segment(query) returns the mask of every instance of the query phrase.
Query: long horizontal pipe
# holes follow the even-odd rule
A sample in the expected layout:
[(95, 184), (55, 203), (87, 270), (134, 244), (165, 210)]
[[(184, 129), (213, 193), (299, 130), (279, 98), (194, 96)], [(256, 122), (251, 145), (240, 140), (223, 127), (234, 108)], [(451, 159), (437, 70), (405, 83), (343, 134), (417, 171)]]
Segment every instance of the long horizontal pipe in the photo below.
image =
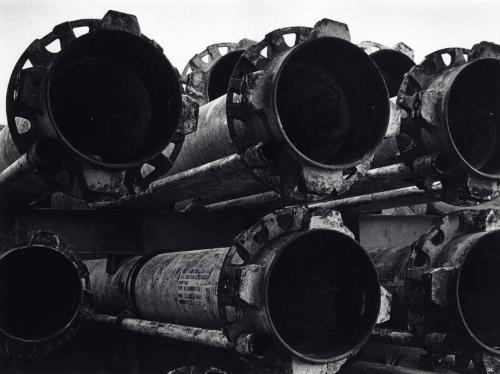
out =
[(35, 170), (37, 166), (28, 156), (26, 153), (22, 155), (15, 161), (3, 170), (0, 173), (0, 190), (4, 190), (9, 187), (12, 183), (21, 178), (29, 174)]
[(151, 321), (142, 319), (128, 318), (119, 319), (118, 317), (109, 315), (92, 313), (85, 316), (85, 321), (89, 323), (112, 325), (116, 326), (124, 330), (146, 335), (162, 337), (192, 343), (196, 343), (219, 348), (232, 349), (233, 345), (228, 340), (222, 331), (218, 330), (205, 329), (196, 327), (167, 323)]
[(97, 202), (90, 205), (94, 207), (135, 207), (159, 209), (174, 203), (198, 196), (203, 202), (223, 201), (235, 196), (233, 194), (238, 187), (238, 192), (244, 191), (248, 194), (256, 193), (267, 188), (255, 179), (249, 166), (250, 161), (245, 155), (233, 154), (221, 159), (169, 176), (160, 179), (152, 183), (148, 189), (134, 196), (129, 196), (119, 200), (104, 202)]
[[(308, 204), (308, 206), (316, 208), (316, 207), (337, 209), (352, 212), (366, 212), (403, 206), (433, 202), (439, 200), (427, 192), (415, 186), (380, 192), (334, 200), (326, 200)], [(209, 205), (206, 207), (208, 211), (220, 211), (228, 209), (237, 209), (241, 208), (258, 209), (276, 209), (291, 202), (284, 200), (279, 200), (279, 195), (271, 192), (223, 202)], [(439, 192), (441, 188), (440, 184), (433, 186), (433, 192)]]

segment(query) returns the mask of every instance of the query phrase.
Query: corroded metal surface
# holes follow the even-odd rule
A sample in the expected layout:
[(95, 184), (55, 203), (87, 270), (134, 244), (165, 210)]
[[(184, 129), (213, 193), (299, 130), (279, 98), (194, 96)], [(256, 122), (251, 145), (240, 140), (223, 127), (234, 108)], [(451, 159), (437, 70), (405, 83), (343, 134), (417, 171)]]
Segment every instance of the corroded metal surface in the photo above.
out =
[[(469, 352), (486, 351), (498, 356), (498, 334), (495, 327), (497, 323), (496, 313), (500, 305), (495, 291), (499, 280), (492, 265), (496, 260), (499, 234), (498, 212), (490, 210), (481, 211), (462, 211), (444, 217), (416, 241), (412, 245), (398, 249), (370, 249), (369, 253), (376, 266), (382, 284), (393, 296), (391, 320), (383, 326), (403, 329), (408, 326), (422, 346), (436, 353), (446, 352), (459, 354)], [(434, 333), (440, 333), (447, 338), (441, 342)], [(471, 306), (471, 297), (475, 300)]]
[[(116, 313), (128, 309), (142, 318), (197, 327), (223, 330), (232, 347), (237, 348), (249, 331), (261, 337), (253, 344), (255, 352), (267, 352), (260, 346), (266, 342), (276, 351), (297, 357), (304, 361), (320, 363), (343, 360), (356, 352), (369, 335), (378, 315), (380, 292), (376, 275), (368, 258), (362, 249), (352, 238), (352, 234), (343, 225), (339, 214), (329, 210), (310, 210), (303, 208), (290, 208), (270, 214), (235, 238), (232, 247), (173, 253), (164, 253), (132, 258), (124, 262), (114, 274), (107, 274), (105, 260), (88, 261), (92, 288), (96, 295), (98, 308)], [(282, 284), (281, 277), (288, 278), (298, 289), (314, 281), (307, 276), (301, 277), (299, 267), (307, 274), (315, 268), (317, 281), (328, 282), (320, 274), (338, 273), (338, 277), (356, 276), (359, 289), (348, 282), (339, 282), (340, 294), (329, 290), (326, 283), (311, 285), (310, 296), (297, 305), (288, 281)], [(312, 354), (301, 345), (313, 335), (315, 340), (324, 333), (323, 329), (332, 324), (344, 323), (347, 330), (329, 331), (332, 341), (327, 343), (327, 350), (311, 342)], [(354, 322), (332, 320), (328, 322), (336, 313), (329, 310), (334, 304), (342, 308)], [(301, 321), (288, 320), (287, 308), (304, 317)], [(302, 246), (307, 247), (309, 255), (305, 257), (300, 256)], [(342, 298), (342, 291), (350, 294), (350, 300)], [(288, 324), (300, 323), (293, 329), (284, 327)], [(331, 244), (337, 251), (331, 252)], [(347, 249), (350, 254), (342, 254)]]
[[(355, 46), (348, 42), (348, 31), (346, 25), (324, 19), (313, 28), (303, 28), (295, 27), (276, 30), (255, 46), (251, 46), (242, 56), (233, 73), (227, 96), (211, 101), (200, 108), (197, 131), (186, 136), (182, 149), (176, 162), (170, 172), (170, 176), (177, 178), (176, 173), (188, 172), (192, 174), (219, 160), (248, 153), (248, 149), (263, 143), (263, 162), (259, 165), (248, 165), (248, 174), (262, 190), (272, 189), (285, 196), (312, 198), (318, 196), (345, 192), (356, 180), (368, 170), (370, 156), (387, 129), (388, 106), (387, 95), (380, 75), (374, 64)], [(312, 145), (306, 150), (305, 145), (297, 146), (302, 140), (298, 134), (293, 135), (294, 140), (290, 140), (288, 131), (294, 131), (291, 124), (283, 125), (284, 117), (277, 112), (276, 86), (281, 75), (283, 69), (291, 69), (289, 61), (306, 58), (307, 51), (318, 47), (327, 54), (339, 49), (338, 70), (329, 75), (347, 74), (353, 84), (373, 87), (368, 91), (360, 86), (358, 94), (369, 92), (371, 96), (366, 98), (370, 103), (370, 124), (354, 122), (342, 123), (347, 109), (342, 106), (343, 97), (336, 82), (336, 101), (329, 102), (330, 96), (321, 98), (337, 108), (339, 127), (351, 134), (319, 135), (316, 130), (308, 131), (318, 144)], [(233, 197), (248, 194), (248, 177), (240, 183), (227, 186)], [(193, 197), (208, 196), (201, 200), (217, 201), (206, 190), (192, 188), (187, 190)], [(287, 46), (282, 36), (289, 33), (298, 35), (292, 46)], [(311, 113), (311, 126), (318, 122)], [(358, 106), (356, 97), (347, 98)], [(269, 51), (268, 57), (262, 57), (263, 50)], [(167, 200), (178, 200), (173, 193)], [(307, 90), (309, 82), (305, 80), (303, 90)], [(331, 128), (333, 119), (324, 126)], [(308, 64), (319, 65), (315, 59)], [(256, 72), (255, 62), (258, 66), (260, 73)], [(290, 75), (287, 81), (295, 81)], [(325, 161), (321, 158), (337, 158)], [(146, 199), (147, 192), (140, 199)], [(350, 145), (344, 142), (357, 142)], [(249, 63), (254, 67), (247, 69)], [(316, 157), (316, 153), (324, 155)]]
[[(32, 42), (16, 63), (7, 89), (7, 109), (8, 129), (3, 129), (1, 138), (0, 171), (41, 142), (50, 143), (51, 151), (55, 156), (50, 165), (38, 165), (36, 176), (25, 181), (22, 185), (33, 185), (32, 195), (40, 188), (38, 199), (46, 196), (48, 190), (61, 190), (73, 195), (90, 199), (103, 199), (131, 188), (142, 188), (150, 181), (137, 178), (137, 172), (131, 172), (124, 182), (124, 170), (139, 168), (148, 162), (157, 170), (153, 177), (165, 174), (178, 153), (188, 126), (193, 123), (193, 115), (197, 118), (197, 108), (182, 104), (179, 77), (159, 46), (142, 34), (136, 16), (110, 11), (101, 19), (84, 19), (58, 24), (49, 34)], [(172, 150), (167, 156), (160, 153), (168, 144)]]
[(33, 358), (49, 354), (60, 346), (64, 341), (73, 337), (80, 326), (83, 316), (92, 309), (92, 301), (88, 289), (88, 270), (73, 252), (72, 247), (56, 234), (47, 231), (39, 230), (37, 231), (15, 231), (3, 237), (0, 243), (0, 281), (2, 285), (0, 308), (0, 356), (19, 358)]
[[(459, 205), (475, 204), (488, 201), (498, 196), (498, 153), (500, 149), (497, 139), (499, 130), (497, 104), (500, 93), (493, 91), (498, 85), (492, 82), (500, 69), (499, 50), (482, 48), (483, 42), (473, 47), (473, 52), (460, 48), (452, 48), (440, 50), (428, 55), (422, 63), (410, 70), (401, 86), (397, 101), (398, 105), (407, 112), (408, 117), (403, 119), (400, 133), (397, 138), (402, 157), (410, 165), (416, 158), (426, 154), (437, 154), (436, 170), (442, 175), (438, 178), (444, 185), (442, 200)], [(420, 184), (425, 188), (430, 182), (426, 179), (436, 180), (436, 177), (422, 178)], [(483, 84), (477, 86), (477, 71), (484, 75)], [(474, 122), (474, 136), (469, 130)], [(492, 90), (487, 86), (492, 84)]]

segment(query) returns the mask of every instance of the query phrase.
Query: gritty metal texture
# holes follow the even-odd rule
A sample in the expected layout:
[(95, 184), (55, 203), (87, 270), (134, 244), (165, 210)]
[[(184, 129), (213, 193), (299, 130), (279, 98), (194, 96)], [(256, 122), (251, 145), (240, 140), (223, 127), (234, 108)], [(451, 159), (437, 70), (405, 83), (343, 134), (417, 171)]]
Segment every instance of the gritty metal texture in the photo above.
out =
[(106, 324), (113, 325), (125, 330), (138, 333), (183, 341), (187, 342), (207, 345), (215, 347), (228, 349), (232, 348), (223, 332), (218, 330), (210, 330), (194, 327), (144, 320), (129, 318), (118, 318), (114, 316), (98, 314), (90, 314), (85, 317), (85, 322), (101, 324)]
[[(179, 152), (185, 135), (196, 128), (198, 105), (188, 97), (181, 98), (181, 89), (178, 74), (164, 55), (160, 46), (142, 34), (135, 16), (109, 10), (102, 19), (84, 19), (58, 24), (49, 34), (31, 43), (15, 65), (7, 91), (7, 108), (8, 128), (3, 129), (1, 137), (0, 171), (39, 142), (50, 143), (51, 152), (56, 156), (51, 164), (37, 169), (36, 178), (29, 178), (21, 184), (41, 189), (39, 199), (45, 196), (48, 190), (58, 190), (82, 198), (92, 200), (107, 199), (111, 196), (130, 190), (144, 189), (154, 179), (166, 174)], [(101, 44), (105, 45), (112, 38), (127, 42), (134, 53), (99, 50)], [(89, 79), (81, 81), (83, 75), (93, 73), (100, 79), (93, 79), (94, 91), (87, 87)], [(147, 63), (162, 82), (163, 87), (149, 79)], [(144, 164), (154, 171), (144, 177), (139, 171)], [(127, 101), (118, 111), (114, 105), (120, 100)], [(91, 50), (81, 54), (75, 53), (80, 47)], [(67, 91), (77, 86), (79, 90), (74, 95)], [(127, 70), (119, 64), (128, 64), (133, 67)], [(69, 58), (77, 61), (65, 67)], [(142, 70), (138, 72), (140, 80), (131, 69)], [(101, 120), (102, 126), (94, 125)], [(134, 90), (133, 98), (128, 96)], [(128, 85), (122, 86), (126, 80)]]
[[(17, 62), (8, 87), (7, 102), (8, 123), (12, 138), (20, 153), (25, 152), (36, 139), (42, 137), (56, 138), (61, 135), (58, 131), (47, 109), (48, 99), (42, 92), (47, 86), (51, 68), (60, 53), (70, 46), (77, 38), (73, 30), (80, 27), (88, 27), (88, 33), (100, 32), (107, 30), (134, 35), (149, 43), (161, 53), (162, 49), (153, 41), (141, 34), (138, 22), (135, 16), (113, 11), (109, 11), (102, 20), (96, 19), (84, 19), (63, 23), (54, 27), (53, 31), (42, 38), (34, 41), (26, 50)], [(114, 165), (103, 163), (93, 158), (80, 154), (85, 161), (107, 167), (111, 167), (124, 169), (132, 165), (126, 163)], [(60, 41), (61, 51), (53, 54), (45, 47), (56, 40)], [(27, 125), (21, 130), (17, 124), (15, 118), (21, 118)], [(180, 112), (180, 86), (179, 89), (179, 97), (169, 105), (176, 106)], [(165, 139), (163, 146), (157, 150), (157, 154), (167, 146), (169, 139)], [(29, 60), (33, 67), (25, 69), (25, 63)], [(146, 162), (148, 159), (141, 159), (136, 164)]]
[[(432, 194), (415, 186), (407, 187), (391, 190), (360, 195), (332, 200), (324, 200), (307, 204), (313, 208), (336, 209), (346, 213), (353, 213), (372, 212), (392, 208), (417, 204), (423, 204), (431, 202), (438, 201), (441, 188), (439, 184), (432, 186)], [(257, 209), (278, 209), (286, 205), (294, 204), (294, 202), (281, 199), (274, 193), (264, 193), (214, 204), (211, 204), (206, 207), (208, 211), (215, 211), (236, 210), (241, 208), (246, 210)]]
[[(76, 307), (75, 312), (66, 326), (52, 335), (41, 338), (33, 339), (27, 339), (19, 337), (0, 329), (0, 355), (17, 358), (26, 359), (47, 355), (55, 350), (65, 341), (73, 337), (81, 324), (83, 316), (92, 310), (92, 300), (88, 288), (88, 274), (87, 269), (83, 263), (75, 254), (71, 245), (54, 233), (42, 230), (30, 231), (23, 231), (19, 230), (0, 237), (0, 261), (9, 255), (13, 254), (18, 250), (30, 247), (46, 248), (57, 253), (62, 254), (65, 258), (74, 268), (75, 272), (81, 280), (82, 286)], [(39, 321), (40, 325), (45, 321)], [(46, 290), (47, 293), (52, 290)], [(28, 273), (24, 276), (28, 277)], [(41, 282), (44, 280), (37, 280)]]
[[(454, 136), (452, 132), (465, 131), (451, 128), (451, 110), (459, 110), (463, 112), (464, 107), (453, 109), (449, 103), (449, 96), (455, 82), (469, 69), (478, 64), (485, 64), (488, 59), (494, 65), (500, 56), (498, 49), (481, 47), (486, 43), (482, 42), (473, 48), (474, 52), (460, 48), (452, 48), (440, 50), (428, 55), (422, 63), (410, 70), (402, 84), (397, 99), (398, 105), (407, 112), (408, 116), (402, 120), (400, 133), (397, 138), (402, 157), (408, 165), (416, 158), (426, 154), (436, 154), (440, 158), (436, 166), (441, 176), (437, 179), (443, 182), (443, 201), (459, 205), (469, 205), (490, 200), (498, 196), (498, 176), (493, 172), (482, 172), (481, 160), (472, 165), (470, 159), (475, 159), (486, 152), (482, 147), (484, 142), (478, 139), (473, 139), (469, 136), (460, 150), (457, 140), (458, 135)], [(496, 113), (490, 113), (490, 119), (481, 118), (480, 109), (477, 105), (471, 108), (478, 113), (462, 114), (466, 120), (471, 120), (476, 127), (496, 120)], [(425, 188), (430, 182), (425, 179), (437, 180), (431, 177), (421, 179), (419, 184)], [(499, 145), (492, 145), (493, 153)], [(472, 152), (469, 156), (464, 156), (464, 152)], [(467, 86), (455, 89), (468, 90)], [(443, 60), (444, 56), (448, 56), (449, 62)], [(486, 129), (476, 131), (486, 134)], [(494, 94), (489, 100), (496, 100)], [(479, 93), (475, 93), (473, 97), (478, 97)], [(496, 135), (489, 135), (492, 140)], [(473, 142), (481, 142), (481, 146)], [(463, 91), (460, 95), (467, 95)], [(465, 147), (471, 147), (470, 151)], [(459, 124), (453, 125), (458, 128)]]
[[(262, 143), (265, 150), (263, 163), (257, 166), (249, 165), (248, 174), (262, 190), (273, 190), (285, 196), (308, 198), (345, 192), (359, 176), (365, 173), (369, 167), (369, 157), (374, 149), (371, 149), (357, 159), (342, 166), (331, 166), (313, 161), (295, 149), (283, 134), (276, 110), (276, 104), (273, 100), (273, 82), (287, 57), (295, 50), (314, 40), (349, 40), (349, 35), (346, 25), (328, 20), (321, 20), (314, 28), (296, 27), (281, 29), (272, 32), (261, 42), (249, 48), (242, 57), (234, 70), (229, 87), (229, 95), (214, 100), (200, 107), (197, 131), (187, 136), (179, 156), (169, 174), (173, 177), (178, 173), (201, 168), (210, 163), (230, 157), (235, 153), (246, 154), (250, 148)], [(359, 57), (373, 68), (373, 79), (383, 93), (377, 99), (382, 103), (375, 114), (379, 122), (370, 125), (376, 136), (367, 140), (375, 145), (380, 134), (381, 139), (387, 126), (388, 105), (380, 76), (373, 63), (360, 55)], [(248, 194), (248, 177), (239, 184), (231, 184), (232, 195), (236, 197)], [(291, 33), (296, 35), (293, 45), (288, 47), (282, 36)], [(261, 50), (266, 49), (270, 52), (267, 58), (259, 58)], [(204, 192), (191, 190), (193, 197), (198, 197)], [(234, 98), (238, 95), (244, 97), (240, 102)], [(248, 123), (243, 127), (243, 113)], [(345, 41), (344, 46), (356, 47)], [(249, 70), (247, 65), (251, 62), (254, 66)], [(323, 144), (316, 149), (331, 146)], [(332, 143), (332, 147), (340, 146)], [(352, 147), (357, 150), (362, 148)], [(246, 102), (251, 98), (252, 102)]]
[[(452, 353), (475, 352), (484, 350), (496, 355), (500, 354), (496, 347), (485, 344), (471, 332), (464, 317), (458, 294), (458, 278), (466, 258), (476, 243), (487, 235), (498, 232), (498, 212), (490, 210), (462, 211), (445, 216), (410, 246), (399, 248), (369, 249), (368, 252), (376, 267), (382, 284), (392, 294), (391, 319), (384, 327), (404, 329), (408, 326), (414, 337), (407, 338), (440, 355), (444, 352)], [(378, 336), (386, 335), (380, 329)], [(407, 345), (399, 340), (398, 344)], [(404, 338), (399, 335), (397, 339)]]
[(251, 195), (266, 190), (265, 185), (256, 180), (252, 172), (252, 167), (257, 168), (268, 174), (274, 169), (267, 167), (269, 163), (263, 158), (261, 145), (247, 150), (246, 154), (234, 154), (203, 165), (156, 180), (144, 191), (131, 195), (127, 194), (117, 200), (102, 201), (91, 203), (91, 207), (129, 207), (153, 209), (158, 210), (169, 207), (174, 203), (193, 198), (197, 198), (204, 204), (230, 199), (240, 195)]
[[(380, 297), (375, 272), (371, 284), (372, 288), (367, 296), (367, 327), (353, 345), (327, 357), (304, 354), (290, 347), (279, 335), (271, 321), (269, 305), (263, 290), (269, 279), (275, 261), (292, 242), (306, 235), (334, 231), (349, 241), (353, 240), (350, 231), (343, 225), (339, 214), (333, 211), (311, 210), (304, 208), (289, 208), (265, 216), (256, 224), (236, 237), (230, 247), (182, 252), (164, 253), (130, 258), (122, 263), (113, 274), (107, 274), (105, 260), (90, 260), (86, 262), (90, 272), (92, 291), (96, 294), (97, 308), (106, 312), (117, 313), (128, 310), (140, 317), (152, 320), (211, 329), (222, 329), (231, 345), (236, 351), (243, 342), (250, 342), (246, 337), (250, 331), (264, 337), (252, 345), (256, 345), (255, 352), (259, 352), (260, 340), (269, 340), (275, 351), (298, 357), (302, 360), (319, 363), (342, 360), (354, 354), (368, 337), (377, 316)], [(363, 267), (362, 272), (371, 271)]]

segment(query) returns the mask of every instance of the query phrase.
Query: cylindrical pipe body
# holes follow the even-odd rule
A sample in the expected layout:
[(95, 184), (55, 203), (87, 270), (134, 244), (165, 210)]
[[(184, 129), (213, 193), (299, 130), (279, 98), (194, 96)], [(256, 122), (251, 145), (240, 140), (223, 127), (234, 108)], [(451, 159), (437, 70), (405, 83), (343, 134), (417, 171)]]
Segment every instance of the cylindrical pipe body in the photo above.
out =
[[(389, 109), (387, 92), (380, 74), (375, 65), (361, 49), (337, 36), (338, 32), (329, 31), (325, 24), (331, 23), (338, 27), (336, 22), (324, 20), (317, 24), (318, 29), (292, 28), (276, 30), (260, 43), (251, 47), (244, 53), (233, 71), (227, 94), (200, 107), (197, 130), (187, 135), (179, 155), (168, 176), (170, 176), (226, 158), (237, 153), (243, 154), (250, 148), (263, 143), (263, 166), (248, 165), (248, 174), (255, 179), (253, 190), (275, 190), (283, 195), (302, 194), (324, 195), (344, 191), (351, 178), (357, 178), (358, 172), (343, 176), (343, 170), (354, 168), (367, 161), (386, 132)], [(280, 43), (281, 34), (296, 33), (300, 35), (292, 48)], [(259, 70), (253, 68), (256, 57), (266, 47), (272, 51)], [(230, 185), (232, 197), (243, 196), (248, 192), (241, 190), (248, 184), (246, 180), (240, 186)], [(192, 191), (192, 197), (198, 197), (203, 191)], [(225, 187), (220, 182), (219, 191)], [(215, 200), (208, 195), (209, 202)], [(308, 37), (301, 35), (307, 31)]]
[(40, 153), (40, 144), (36, 145), (26, 153), (20, 155), (11, 137), (8, 127), (4, 127), (0, 132), (0, 188), (3, 192), (2, 195), (9, 198), (5, 201), (0, 201), (0, 204), (11, 204), (21, 202), (30, 202), (38, 200), (41, 196), (46, 196), (53, 190), (46, 181), (34, 172), (37, 168), (46, 164), (50, 159), (50, 155), (43, 155), (43, 149)]
[[(101, 19), (87, 19), (68, 22), (55, 26), (52, 32), (32, 43), (23, 53), (14, 67), (7, 90), (7, 110), (8, 128), (4, 128), (0, 134), (0, 172), (40, 142), (51, 142), (50, 151), (57, 156), (48, 166), (35, 168), (37, 176), (29, 179), (14, 187), (21, 193), (25, 184), (32, 187), (32, 196), (40, 187), (40, 181), (52, 190), (60, 190), (81, 198), (100, 198), (100, 194), (110, 195), (125, 191), (123, 171), (139, 168), (146, 163), (169, 164), (160, 153), (169, 145), (178, 146), (183, 130), (179, 128), (182, 102), (180, 83), (176, 72), (157, 44), (141, 34), (136, 16), (110, 11)], [(73, 30), (85, 28), (89, 31), (77, 36)], [(57, 51), (49, 52), (47, 45), (59, 45)], [(38, 191), (41, 198), (45, 191)], [(136, 182), (130, 177), (129, 184)]]
[(12, 356), (29, 358), (44, 355), (59, 347), (62, 342), (73, 336), (80, 324), (83, 315), (89, 312), (90, 307), (85, 280), (86, 268), (71, 251), (67, 244), (54, 234), (44, 231), (34, 231), (32, 232), (17, 232), (7, 236), (1, 247), (0, 258), (0, 342), (2, 346), (1, 353)]
[(226, 94), (198, 108), (199, 109), (197, 130), (193, 133), (186, 136), (180, 152), (168, 175), (170, 175), (193, 168), (197, 166), (217, 160), (238, 152), (237, 148), (232, 141), (227, 122), (226, 109)]
[(398, 329), (405, 329), (409, 327), (421, 340), (425, 344), (427, 334), (436, 332), (450, 334), (445, 343), (450, 351), (460, 348), (465, 350), (484, 349), (494, 354), (499, 354), (500, 334), (495, 317), (500, 310), (500, 299), (495, 291), (500, 285), (500, 278), (497, 267), (500, 260), (500, 230), (485, 231), (468, 227), (466, 223), (459, 224), (462, 218), (452, 217), (435, 226), (412, 245), (399, 249), (389, 248), (370, 250), (369, 255), (374, 263), (383, 286), (392, 294), (391, 319), (383, 326)]
[(101, 324), (105, 324), (116, 325), (125, 330), (142, 334), (167, 338), (193, 343), (197, 343), (220, 348), (232, 348), (230, 343), (222, 331), (218, 330), (210, 330), (194, 327), (177, 325), (138, 319), (130, 318), (119, 319), (113, 316), (97, 314), (91, 314), (85, 317), (86, 322)]
[[(207, 328), (220, 328), (222, 323), (219, 313), (218, 290), (221, 269), (229, 248), (170, 253), (165, 253), (154, 256), (145, 263), (141, 264), (143, 257), (135, 257), (126, 261), (113, 276), (106, 275), (106, 264), (105, 260), (88, 261), (91, 278), (91, 285), (103, 310), (118, 313), (128, 306), (135, 307), (142, 318), (179, 324), (197, 326)], [(127, 305), (123, 296), (114, 292), (119, 292), (120, 286), (132, 281), (131, 290), (134, 305)]]
[(436, 155), (436, 169), (442, 174), (436, 179), (444, 183), (443, 200), (454, 204), (471, 205), (490, 200), (500, 194), (498, 186), (500, 179), (500, 125), (498, 109), (500, 100), (500, 94), (498, 77), (500, 72), (500, 53), (485, 54), (482, 52), (474, 53), (484, 42), (474, 47), (471, 51), (458, 48), (443, 49), (428, 55), (424, 61), (410, 70), (401, 86), (396, 103), (408, 114), (401, 122), (401, 128), (397, 140), (402, 159), (409, 165), (424, 155)]
[(253, 255), (252, 262), (246, 265), (234, 247), (159, 254), (127, 259), (114, 274), (106, 274), (106, 260), (87, 261), (93, 291), (98, 301), (97, 309), (114, 313), (129, 309), (136, 312), (138, 318), (212, 329), (227, 329), (229, 341), (234, 343), (242, 333), (253, 333), (272, 343), (276, 348), (308, 361), (317, 362), (335, 361), (352, 355), (368, 337), (378, 314), (381, 294), (375, 272), (365, 252), (350, 236), (340, 231), (325, 229), (313, 229), (286, 234), (278, 239), (268, 241), (266, 232), (269, 228), (251, 229), (241, 237), (256, 241), (253, 246), (262, 248)]

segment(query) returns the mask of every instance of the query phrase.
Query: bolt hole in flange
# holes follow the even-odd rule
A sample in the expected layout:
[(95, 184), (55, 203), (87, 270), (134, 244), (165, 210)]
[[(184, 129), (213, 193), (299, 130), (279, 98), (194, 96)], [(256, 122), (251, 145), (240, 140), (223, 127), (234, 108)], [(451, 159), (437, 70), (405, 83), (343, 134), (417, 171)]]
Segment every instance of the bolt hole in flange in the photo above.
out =
[(289, 143), (301, 156), (323, 167), (342, 169), (356, 165), (373, 153), (386, 132), (389, 108), (387, 91), (381, 74), (368, 55), (356, 46), (342, 39), (329, 37), (317, 39), (302, 43), (288, 53), (275, 79), (274, 92), (277, 110), (282, 132)]
[(496, 354), (500, 354), (500, 326), (499, 322), (500, 310), (500, 273), (499, 269), (500, 263), (500, 231), (495, 231), (485, 235), (476, 242), (468, 253), (460, 269), (457, 285), (457, 293), (458, 305), (463, 323), (471, 336), (477, 343)]
[(469, 63), (462, 69), (454, 79), (448, 91), (446, 99), (446, 110), (448, 133), (459, 156), (468, 166), (481, 175), (492, 178), (500, 178), (500, 60), (494, 59), (480, 59)]
[(341, 233), (324, 230), (316, 230), (298, 237), (289, 244), (274, 263), (267, 287), (267, 295), (270, 317), (279, 338), (285, 346), (304, 358), (317, 361), (335, 359), (346, 356), (367, 339), (377, 318), (380, 300), (380, 290), (377, 275), (369, 258), (361, 246), (351, 238)]
[(58, 55), (51, 69), (49, 77), (48, 99), (50, 113), (61, 136), (71, 149), (89, 160), (103, 163), (107, 166), (119, 168), (129, 164), (138, 164), (151, 158), (164, 148), (177, 128), (180, 112), (180, 84), (173, 68), (160, 50), (147, 40), (125, 32), (102, 30), (86, 34), (75, 40)]
[(51, 338), (61, 332), (72, 322), (76, 315), (82, 298), (82, 286), (78, 270), (70, 260), (62, 254), (51, 248), (37, 245), (14, 249), (0, 257), (0, 321), (0, 330), (9, 336), (24, 341), (39, 341)]

